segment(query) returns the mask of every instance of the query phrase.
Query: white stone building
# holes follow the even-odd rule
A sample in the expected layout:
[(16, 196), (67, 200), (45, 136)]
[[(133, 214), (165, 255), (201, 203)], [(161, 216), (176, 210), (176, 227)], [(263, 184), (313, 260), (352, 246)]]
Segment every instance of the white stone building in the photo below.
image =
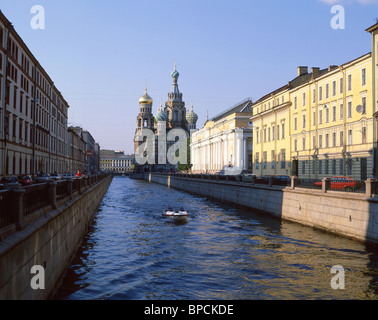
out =
[(192, 170), (193, 173), (211, 173), (222, 172), (226, 174), (237, 174), (243, 171), (252, 171), (252, 127), (249, 119), (251, 116), (251, 107), (252, 103), (250, 99), (247, 99), (242, 102), (212, 119), (207, 121), (202, 129), (196, 131), (191, 134), (191, 143), (190, 147)]

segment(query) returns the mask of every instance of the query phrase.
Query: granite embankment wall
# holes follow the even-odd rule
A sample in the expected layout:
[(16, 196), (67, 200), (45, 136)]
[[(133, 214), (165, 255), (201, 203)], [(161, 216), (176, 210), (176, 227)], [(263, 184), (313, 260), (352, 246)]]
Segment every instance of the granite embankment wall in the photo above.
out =
[(154, 174), (145, 175), (146, 180), (215, 199), (221, 201), (270, 214), (279, 218), (295, 222), (365, 242), (378, 243), (378, 196), (348, 192), (330, 191), (325, 192), (321, 190), (264, 185), (258, 185), (245, 182), (212, 180), (200, 178), (192, 178)]
[[(72, 197), (58, 202), (55, 209), (50, 206), (33, 213), (34, 219), (29, 218), (28, 223), (22, 226), (21, 230), (12, 233), (0, 241), (0, 300), (38, 300), (47, 299), (64, 273), (83, 238), (94, 215), (107, 190), (112, 179), (110, 175), (99, 182), (73, 193)], [(44, 272), (44, 289), (32, 289), (31, 282), (34, 276), (40, 278), (41, 272), (32, 272), (32, 266), (43, 266)]]

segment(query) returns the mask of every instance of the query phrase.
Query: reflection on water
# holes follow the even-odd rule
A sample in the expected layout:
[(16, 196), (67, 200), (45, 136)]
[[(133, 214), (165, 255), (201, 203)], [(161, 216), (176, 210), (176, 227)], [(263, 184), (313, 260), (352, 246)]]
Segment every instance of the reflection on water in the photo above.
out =
[[(54, 299), (200, 299), (378, 299), (377, 248), (367, 248), (364, 244), (292, 223), (218, 204), (201, 197), (195, 196), (159, 185), (122, 177), (115, 177), (81, 246), (67, 271), (66, 275)], [(331, 288), (331, 267), (339, 264), (345, 269), (345, 290), (335, 290)], [(161, 215), (169, 205), (176, 209), (182, 206), (190, 213), (186, 220), (176, 221)]]

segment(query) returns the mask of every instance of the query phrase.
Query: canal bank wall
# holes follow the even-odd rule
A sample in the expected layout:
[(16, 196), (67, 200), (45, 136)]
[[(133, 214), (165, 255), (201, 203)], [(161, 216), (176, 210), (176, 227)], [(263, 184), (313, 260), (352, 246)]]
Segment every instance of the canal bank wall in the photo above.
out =
[[(33, 213), (28, 219), (27, 223), (22, 225), (21, 230), (13, 232), (0, 241), (0, 300), (42, 300), (47, 299), (64, 273), (83, 238), (93, 217), (111, 182), (112, 176), (108, 175), (105, 179), (88, 184), (72, 193), (68, 199), (58, 201), (53, 207), (48, 206)], [(38, 265), (37, 269), (31, 269)]]
[(205, 176), (198, 178), (150, 173), (144, 176), (145, 180), (211, 198), (216, 200), (269, 214), (278, 218), (294, 222), (361, 241), (378, 244), (378, 195), (359, 194), (350, 192), (326, 191), (293, 187), (288, 187), (251, 184), (247, 182), (211, 180)]

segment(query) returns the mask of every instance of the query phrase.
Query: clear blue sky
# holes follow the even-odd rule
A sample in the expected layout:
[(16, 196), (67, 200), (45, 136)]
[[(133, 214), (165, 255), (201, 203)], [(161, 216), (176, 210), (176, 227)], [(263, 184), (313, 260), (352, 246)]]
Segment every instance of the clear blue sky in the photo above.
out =
[[(128, 153), (133, 153), (133, 139), (139, 107), (138, 100), (144, 93), (145, 84), (147, 79), (149, 95), (154, 99), (154, 114), (161, 102), (165, 102), (172, 83), (170, 75), (173, 70), (175, 59), (180, 74), (179, 87), (188, 108), (192, 102), (199, 117), (197, 127), (202, 127), (208, 113), (210, 118), (247, 97), (255, 100), (295, 78), (298, 65), (323, 67), (344, 63), (371, 51), (371, 36), (364, 29), (374, 24), (378, 14), (378, 0), (266, 0), (262, 1), (240, 0), (73, 0), (2, 0), (0, 6), (2, 11), (13, 24), (16, 30), (50, 76), (69, 104), (69, 123), (88, 129), (104, 149), (120, 149)], [(331, 28), (331, 6), (339, 3), (345, 8), (345, 30), (335, 30)], [(29, 25), (33, 15), (30, 11), (33, 5), (42, 5), (45, 10), (45, 30), (35, 30)]]

